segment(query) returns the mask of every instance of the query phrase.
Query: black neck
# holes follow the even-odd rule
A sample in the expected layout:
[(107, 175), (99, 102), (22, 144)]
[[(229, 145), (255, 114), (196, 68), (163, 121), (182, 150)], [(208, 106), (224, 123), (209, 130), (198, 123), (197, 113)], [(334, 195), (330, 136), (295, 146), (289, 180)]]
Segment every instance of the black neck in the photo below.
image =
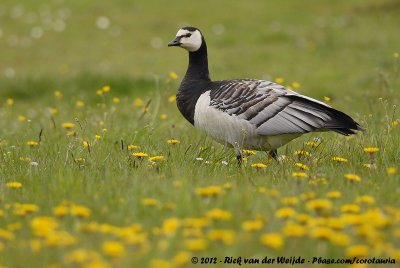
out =
[(193, 52), (189, 52), (189, 65), (185, 76), (182, 81), (176, 97), (177, 105), (180, 111), (187, 120), (192, 124), (194, 124), (194, 116), (195, 108), (197, 101), (201, 94), (208, 90), (209, 90), (208, 84), (211, 82), (209, 75), (207, 53), (207, 47), (203, 38), (201, 47), (197, 51)]
[(188, 69), (184, 78), (184, 80), (192, 80), (211, 81), (210, 79), (208, 67), (207, 47), (203, 37), (201, 48), (194, 52), (189, 52), (189, 64)]

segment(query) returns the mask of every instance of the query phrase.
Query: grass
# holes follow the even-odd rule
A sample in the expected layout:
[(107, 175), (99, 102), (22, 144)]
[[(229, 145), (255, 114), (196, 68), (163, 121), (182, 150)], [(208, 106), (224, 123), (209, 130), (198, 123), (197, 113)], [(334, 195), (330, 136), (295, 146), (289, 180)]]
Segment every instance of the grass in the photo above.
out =
[[(121, 0), (103, 4), (92, 1), (44, 1), (41, 7), (34, 1), (24, 1), (19, 5), (6, 0), (0, 4), (1, 35), (0, 86), (0, 266), (9, 267), (85, 267), (191, 267), (191, 257), (218, 257), (218, 268), (226, 256), (262, 259), (266, 256), (296, 256), (312, 261), (313, 257), (332, 258), (400, 258), (399, 182), (400, 134), (398, 105), (399, 101), (398, 10), (400, 6), (397, 1), (336, 1), (328, 5), (315, 1), (287, 1), (273, 2), (255, 1), (250, 4), (205, 1), (191, 5), (183, 1), (173, 2), (136, 3)], [(327, 96), (331, 105), (352, 115), (367, 131), (349, 138), (332, 133), (306, 134), (278, 151), (287, 158), (279, 162), (269, 161), (266, 153), (260, 152), (248, 156), (243, 167), (237, 168), (234, 152), (212, 141), (190, 126), (177, 111), (173, 98), (187, 64), (186, 54), (181, 50), (163, 48), (185, 22), (199, 26), (206, 36), (210, 54), (211, 75), (216, 79), (247, 77), (273, 79), (283, 76), (285, 85), (290, 86), (295, 80), (301, 84), (297, 91), (321, 100)], [(67, 26), (62, 32), (50, 30), (36, 16), (62, 18)], [(99, 16), (108, 16), (111, 22), (109, 29), (100, 30), (95, 23)], [(35, 26), (45, 29), (43, 36), (37, 39), (28, 36)], [(295, 151), (307, 151), (310, 156), (296, 156)], [(138, 158), (132, 154), (144, 151), (148, 156)], [(152, 156), (163, 156), (164, 160), (150, 162)], [(380, 148), (376, 153), (365, 152), (364, 148)], [(178, 74), (178, 80), (167, 74), (172, 70)], [(333, 161), (333, 157), (345, 158), (347, 162)], [(309, 144), (317, 138), (319, 142), (315, 148)], [(179, 140), (177, 144), (167, 143), (172, 139)]]

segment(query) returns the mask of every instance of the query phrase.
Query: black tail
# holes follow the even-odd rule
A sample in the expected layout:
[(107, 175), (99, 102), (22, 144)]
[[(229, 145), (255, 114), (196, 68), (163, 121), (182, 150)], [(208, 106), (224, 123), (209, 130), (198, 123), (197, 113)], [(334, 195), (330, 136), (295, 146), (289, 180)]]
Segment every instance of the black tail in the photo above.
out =
[[(348, 115), (340, 111), (330, 107), (321, 103), (315, 102), (309, 99), (303, 98), (299, 96), (290, 96), (290, 98), (294, 99), (299, 102), (302, 106), (315, 112), (326, 116), (321, 116), (324, 118), (323, 123), (321, 130), (327, 130), (336, 132), (346, 136), (350, 135), (355, 134), (355, 131), (364, 131), (364, 129), (353, 119)], [(318, 119), (322, 119), (321, 117)]]
[(331, 120), (327, 122), (324, 128), (327, 130), (335, 131), (336, 132), (346, 136), (350, 135), (355, 134), (355, 131), (364, 131), (364, 129), (353, 119), (348, 115), (344, 113), (333, 108), (327, 108), (329, 109), (324, 108), (327, 110), (327, 114), (331, 117)]

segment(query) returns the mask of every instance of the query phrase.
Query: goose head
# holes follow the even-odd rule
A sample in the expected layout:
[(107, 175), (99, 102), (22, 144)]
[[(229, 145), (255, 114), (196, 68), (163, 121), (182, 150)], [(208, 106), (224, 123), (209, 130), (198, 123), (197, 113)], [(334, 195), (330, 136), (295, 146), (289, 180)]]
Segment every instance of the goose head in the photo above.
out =
[(168, 43), (168, 46), (176, 46), (181, 47), (185, 49), (190, 52), (195, 52), (199, 50), (204, 42), (204, 39), (199, 29), (198, 29), (194, 27), (182, 27), (177, 33), (175, 39)]

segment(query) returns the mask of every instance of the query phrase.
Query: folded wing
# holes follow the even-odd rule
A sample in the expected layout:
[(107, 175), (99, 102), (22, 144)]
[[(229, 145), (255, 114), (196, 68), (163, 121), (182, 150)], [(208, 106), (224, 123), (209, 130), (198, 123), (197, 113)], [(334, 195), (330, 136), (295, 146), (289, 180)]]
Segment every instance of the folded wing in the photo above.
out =
[(210, 105), (240, 119), (247, 120), (255, 126), (259, 135), (271, 136), (275, 135), (299, 133), (305, 133), (315, 131), (331, 130), (344, 135), (355, 134), (354, 130), (362, 130), (357, 122), (356, 122), (349, 116), (321, 102), (286, 89), (282, 86), (268, 81), (258, 80), (235, 80), (231, 81), (221, 81), (221, 85), (210, 93), (211, 101)]

